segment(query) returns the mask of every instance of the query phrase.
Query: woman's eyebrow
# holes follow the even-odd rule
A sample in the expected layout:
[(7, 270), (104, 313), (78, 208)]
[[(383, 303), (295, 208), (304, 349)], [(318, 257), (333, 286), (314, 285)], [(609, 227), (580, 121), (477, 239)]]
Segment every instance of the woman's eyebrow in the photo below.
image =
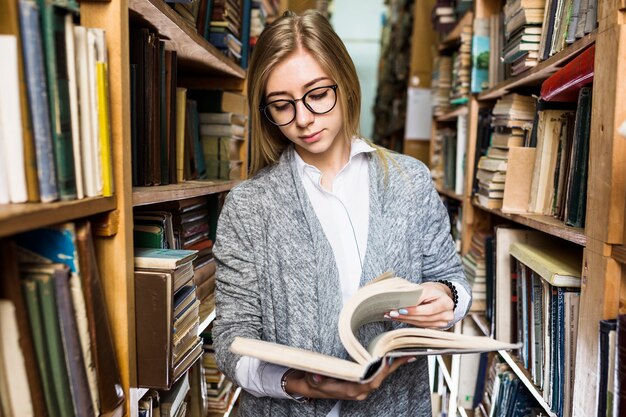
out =
[[(325, 80), (330, 80), (330, 78), (323, 76), (324, 77), (319, 77), (312, 80), (306, 83), (306, 84), (302, 87), (307, 88), (315, 84), (320, 81)], [(277, 91), (267, 94), (266, 99), (272, 97), (272, 96), (283, 95), (287, 95), (289, 94), (285, 91)]]

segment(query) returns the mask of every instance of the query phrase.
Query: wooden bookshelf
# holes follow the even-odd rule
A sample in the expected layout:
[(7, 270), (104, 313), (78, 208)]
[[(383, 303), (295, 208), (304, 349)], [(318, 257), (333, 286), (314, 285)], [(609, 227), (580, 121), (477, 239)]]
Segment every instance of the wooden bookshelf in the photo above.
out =
[(439, 116), (438, 116), (434, 119), (438, 122), (444, 122), (455, 121), (458, 117), (463, 115), (467, 115), (469, 111), (467, 105), (463, 105), (452, 111), (443, 115)]
[(478, 95), (478, 100), (492, 100), (497, 99), (510, 92), (514, 89), (520, 87), (537, 85), (547, 78), (572, 59), (586, 48), (595, 42), (597, 34), (597, 30), (583, 37), (553, 56), (546, 60), (541, 62), (535, 67), (515, 77), (507, 79), (494, 87), (483, 92)]
[(583, 246), (587, 245), (587, 237), (584, 232), (584, 229), (567, 226), (559, 220), (549, 216), (530, 214), (507, 214), (498, 209), (493, 209), (487, 208), (474, 201), (473, 206), (479, 209), (497, 216), (548, 234), (574, 243)]
[(216, 317), (216, 312), (215, 308), (213, 308), (209, 315), (201, 321), (198, 327), (198, 336), (203, 332), (206, 330)]
[(4, 237), (29, 230), (78, 219), (113, 210), (116, 208), (115, 197), (95, 197), (70, 201), (47, 203), (33, 203), (0, 205), (0, 237)]
[(437, 186), (436, 185), (436, 189), (439, 194), (450, 198), (460, 202), (462, 203), (463, 201), (463, 196), (455, 193), (456, 192)]
[(176, 50), (180, 65), (184, 66), (186, 70), (194, 70), (202, 73), (204, 77), (208, 75), (219, 76), (228, 76), (245, 79), (245, 71), (237, 64), (225, 56), (196, 31), (193, 27), (163, 0), (128, 0), (129, 14), (131, 19), (138, 19), (149, 23), (164, 38), (167, 48)]
[(135, 207), (139, 206), (189, 198), (228, 191), (241, 181), (236, 180), (193, 180), (178, 184), (173, 184), (161, 186), (145, 187), (134, 187), (132, 200)]

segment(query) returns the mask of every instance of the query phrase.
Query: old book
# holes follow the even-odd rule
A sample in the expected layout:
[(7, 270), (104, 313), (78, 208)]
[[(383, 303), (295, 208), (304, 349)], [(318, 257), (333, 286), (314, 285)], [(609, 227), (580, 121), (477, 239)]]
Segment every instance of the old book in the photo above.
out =
[(25, 358), (20, 346), (19, 340), (22, 336), (18, 328), (15, 306), (11, 301), (0, 299), (0, 394), (2, 394), (2, 404), (4, 415), (8, 417), (32, 417), (34, 414), (27, 374)]
[(532, 177), (528, 173), (533, 171), (535, 160), (535, 148), (521, 147), (514, 147), (509, 149), (508, 166), (507, 175), (504, 187), (504, 191), (502, 209), (503, 213), (522, 213), (527, 212), (530, 198), (531, 183)]
[(233, 92), (220, 90), (208, 90), (204, 91), (195, 91), (191, 98), (197, 99), (199, 105), (198, 108), (199, 112), (209, 112), (214, 113), (225, 112), (229, 112), (246, 115), (248, 114), (247, 104), (245, 95)]
[(582, 262), (582, 251), (568, 246), (554, 244), (548, 240), (543, 242), (533, 244), (517, 242), (511, 244), (510, 249), (510, 254), (539, 275), (553, 286), (577, 288), (581, 286)]
[(114, 345), (108, 313), (101, 282), (92, 237), (90, 222), (79, 222), (77, 226), (76, 235), (80, 269), (80, 277), (84, 294), (93, 359), (95, 366), (98, 383), (98, 397), (100, 401), (100, 413), (105, 414), (114, 412), (124, 401), (124, 394), (121, 383), (120, 372)]
[(364, 382), (372, 379), (382, 367), (384, 358), (452, 353), (473, 353), (485, 351), (516, 349), (519, 345), (500, 342), (485, 336), (469, 336), (437, 330), (417, 328), (405, 328), (393, 330), (383, 333), (372, 340), (366, 348), (360, 343), (355, 333), (364, 324), (384, 320), (384, 315), (391, 310), (412, 305), (420, 298), (422, 290), (419, 284), (412, 283), (388, 273), (382, 275), (369, 284), (359, 289), (343, 306), (338, 321), (339, 336), (352, 361), (337, 358), (306, 350), (265, 341), (238, 337), (232, 343), (230, 349), (237, 354), (255, 357), (263, 361), (349, 381)]
[(136, 268), (159, 269), (175, 269), (186, 263), (194, 260), (196, 256), (197, 251), (161, 249), (141, 248), (135, 248), (134, 262)]

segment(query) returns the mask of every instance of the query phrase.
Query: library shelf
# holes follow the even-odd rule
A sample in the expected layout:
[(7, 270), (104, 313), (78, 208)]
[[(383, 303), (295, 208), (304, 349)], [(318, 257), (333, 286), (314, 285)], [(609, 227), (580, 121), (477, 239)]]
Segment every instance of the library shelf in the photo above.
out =
[(613, 245), (612, 248), (611, 256), (616, 260), (622, 264), (626, 264), (626, 245)]
[(517, 358), (513, 357), (508, 351), (498, 351), (499, 354), (511, 368), (528, 390), (538, 403), (550, 417), (557, 417), (557, 415), (552, 411), (550, 407), (544, 399), (542, 393), (533, 383), (530, 375)]
[(454, 191), (449, 190), (442, 187), (436, 186), (436, 189), (439, 194), (450, 198), (458, 201), (462, 203), (463, 201), (463, 196), (455, 193)]
[(466, 115), (469, 113), (468, 105), (463, 105), (448, 113), (436, 117), (435, 120), (438, 122), (444, 122), (455, 121), (459, 116)]
[[(550, 417), (557, 417), (543, 398), (542, 392), (532, 383), (532, 379), (529, 373), (519, 361), (519, 360), (506, 351), (498, 351), (498, 353), (507, 363), (526, 387), (534, 398), (538, 401), (539, 405), (545, 410)], [(484, 315), (477, 313), (470, 313), (470, 316), (484, 334), (486, 336), (490, 336), (489, 327), (486, 319)]]
[(115, 197), (93, 197), (78, 200), (42, 203), (4, 204), (0, 205), (0, 237), (4, 237), (29, 230), (69, 221), (114, 210), (116, 207)]
[(198, 327), (198, 336), (205, 330), (206, 330), (211, 323), (216, 317), (216, 311), (214, 307), (211, 311), (208, 316), (201, 320), (201, 321)]
[(561, 221), (550, 216), (534, 214), (512, 214), (504, 213), (499, 209), (493, 209), (487, 208), (474, 201), (473, 206), (482, 210), (496, 215), (500, 217), (545, 233), (574, 243), (582, 246), (586, 246), (587, 239), (583, 228), (578, 228), (567, 226)]
[(458, 22), (452, 30), (446, 36), (440, 43), (438, 47), (439, 51), (445, 51), (452, 48), (456, 47), (460, 39), (461, 34), (463, 27), (469, 25), (471, 26), (473, 22), (473, 12), (469, 9)]
[(169, 49), (176, 50), (178, 59), (185, 62), (185, 68), (189, 68), (203, 73), (203, 75), (228, 76), (245, 79), (245, 71), (237, 64), (225, 56), (202, 36), (170, 6), (164, 0), (129, 0), (128, 6), (130, 12), (131, 22), (136, 17), (150, 24), (164, 40)]
[(240, 180), (194, 180), (181, 183), (159, 186), (137, 187), (133, 187), (133, 207), (189, 198), (228, 191), (241, 182)]
[(227, 410), (225, 413), (210, 413), (206, 416), (209, 417), (229, 417), (231, 414), (233, 410), (235, 404), (241, 392), (242, 387), (238, 387), (231, 396)]
[(583, 37), (548, 59), (539, 63), (537, 66), (519, 75), (506, 80), (498, 84), (492, 88), (482, 92), (477, 97), (479, 101), (486, 100), (493, 100), (499, 98), (508, 93), (513, 89), (518, 87), (536, 85), (546, 79), (583, 50), (595, 42), (597, 34), (597, 30)]

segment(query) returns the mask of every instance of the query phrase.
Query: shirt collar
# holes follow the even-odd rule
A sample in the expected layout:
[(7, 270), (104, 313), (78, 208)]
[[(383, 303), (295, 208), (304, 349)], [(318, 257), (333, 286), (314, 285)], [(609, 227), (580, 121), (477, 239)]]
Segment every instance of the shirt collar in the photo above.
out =
[[(349, 159), (346, 165), (349, 165), (354, 157), (360, 154), (374, 152), (375, 148), (370, 145), (364, 140), (360, 138), (353, 138), (351, 142), (351, 146)], [(320, 173), (319, 169), (311, 165), (306, 163), (300, 156), (294, 148), (292, 149), (294, 156), (294, 161), (298, 170), (301, 175), (304, 175), (305, 170), (310, 170), (316, 173)], [(346, 168), (344, 167), (342, 170)]]

